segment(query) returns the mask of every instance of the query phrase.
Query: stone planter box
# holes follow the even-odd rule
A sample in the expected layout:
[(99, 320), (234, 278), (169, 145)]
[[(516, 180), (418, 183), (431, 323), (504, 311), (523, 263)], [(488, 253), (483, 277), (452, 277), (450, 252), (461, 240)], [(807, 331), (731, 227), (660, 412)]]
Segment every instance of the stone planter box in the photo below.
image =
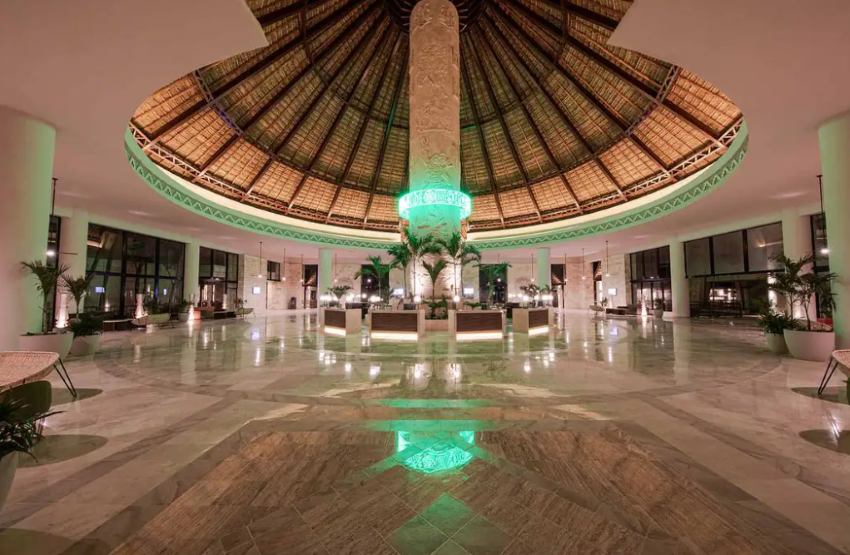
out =
[(449, 319), (441, 320), (430, 320), (426, 319), (424, 322), (424, 332), (444, 332), (448, 333), (449, 329)]

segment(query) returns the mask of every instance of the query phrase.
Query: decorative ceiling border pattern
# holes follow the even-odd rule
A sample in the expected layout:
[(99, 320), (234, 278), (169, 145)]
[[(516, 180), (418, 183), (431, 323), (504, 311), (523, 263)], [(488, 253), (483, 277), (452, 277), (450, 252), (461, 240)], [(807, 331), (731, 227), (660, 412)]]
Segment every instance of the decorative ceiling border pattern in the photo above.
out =
[[(131, 167), (150, 187), (172, 202), (209, 219), (244, 230), (315, 245), (365, 249), (384, 249), (399, 240), (399, 235), (388, 233), (386, 240), (365, 239), (305, 229), (248, 215), (236, 209), (222, 206), (199, 196), (177, 181), (155, 163), (141, 150), (128, 126), (124, 139), (125, 151)], [(649, 204), (612, 217), (586, 224), (554, 230), (528, 234), (518, 237), (472, 240), (477, 247), (484, 250), (518, 248), (556, 243), (628, 228), (650, 221), (691, 204), (722, 185), (743, 161), (748, 149), (748, 131), (746, 123), (742, 123), (740, 131), (732, 144), (722, 156), (705, 170), (705, 174), (686, 186)]]

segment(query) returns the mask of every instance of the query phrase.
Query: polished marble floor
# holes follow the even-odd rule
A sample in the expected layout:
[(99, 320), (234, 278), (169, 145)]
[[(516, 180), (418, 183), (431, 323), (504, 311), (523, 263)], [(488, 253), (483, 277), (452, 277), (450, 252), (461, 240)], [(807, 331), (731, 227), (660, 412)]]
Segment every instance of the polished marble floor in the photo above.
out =
[(850, 455), (847, 448), (850, 413), (845, 386), (836, 379), (822, 400), (814, 394), (823, 366), (770, 355), (756, 329), (731, 323), (600, 320), (582, 313), (566, 313), (549, 336), (457, 344), (438, 334), (411, 344), (328, 337), (317, 331), (315, 314), (299, 313), (238, 322), (207, 322), (170, 329), (106, 334), (100, 354), (66, 363), (82, 395), (75, 402), (54, 380), (54, 405), (63, 412), (47, 421), (47, 438), (37, 449), (38, 461), (22, 461), (9, 500), (0, 515), (0, 552), (21, 555), (91, 554), (230, 555), (315, 554), (473, 555), (568, 554), (850, 554)]

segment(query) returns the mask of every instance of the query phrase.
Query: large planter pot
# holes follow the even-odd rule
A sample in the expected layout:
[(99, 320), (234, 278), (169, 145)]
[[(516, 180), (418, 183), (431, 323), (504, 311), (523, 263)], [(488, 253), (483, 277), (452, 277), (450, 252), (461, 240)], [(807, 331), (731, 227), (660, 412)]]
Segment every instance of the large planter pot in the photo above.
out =
[(74, 356), (89, 356), (95, 354), (99, 348), (100, 335), (93, 335), (91, 336), (86, 336), (74, 338), (70, 354)]
[(784, 338), (788, 349), (791, 355), (797, 359), (820, 362), (824, 362), (829, 359), (835, 347), (835, 332), (811, 331), (784, 330)]
[(72, 346), (73, 338), (73, 333), (53, 333), (44, 335), (23, 335), (19, 337), (19, 350), (28, 351), (55, 352), (62, 358), (66, 357), (69, 353)]
[(765, 336), (768, 349), (774, 354), (779, 355), (787, 354), (789, 352), (785, 341), (784, 334), (765, 333)]
[(178, 321), (183, 323), (188, 322), (189, 318), (189, 312), (181, 312), (179, 313), (178, 314)]
[(653, 311), (653, 315), (654, 317), (659, 319), (663, 318), (663, 309), (657, 310), (659, 309), (654, 309)]
[(10, 491), (15, 474), (18, 462), (18, 453), (14, 452), (0, 459), (0, 509), (1, 511)]

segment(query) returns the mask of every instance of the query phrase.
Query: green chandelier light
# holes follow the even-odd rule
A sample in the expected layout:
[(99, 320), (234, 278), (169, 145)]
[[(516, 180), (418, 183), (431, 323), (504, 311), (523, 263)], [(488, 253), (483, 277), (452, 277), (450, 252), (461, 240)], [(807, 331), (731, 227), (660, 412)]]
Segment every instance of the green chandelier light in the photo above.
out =
[(472, 214), (472, 198), (467, 194), (461, 191), (447, 188), (436, 188), (434, 189), (422, 189), (409, 192), (399, 198), (398, 205), (398, 213), (402, 219), (410, 220), (411, 213), (417, 209), (428, 206), (435, 205), (454, 207), (458, 209), (460, 220), (465, 220)]

